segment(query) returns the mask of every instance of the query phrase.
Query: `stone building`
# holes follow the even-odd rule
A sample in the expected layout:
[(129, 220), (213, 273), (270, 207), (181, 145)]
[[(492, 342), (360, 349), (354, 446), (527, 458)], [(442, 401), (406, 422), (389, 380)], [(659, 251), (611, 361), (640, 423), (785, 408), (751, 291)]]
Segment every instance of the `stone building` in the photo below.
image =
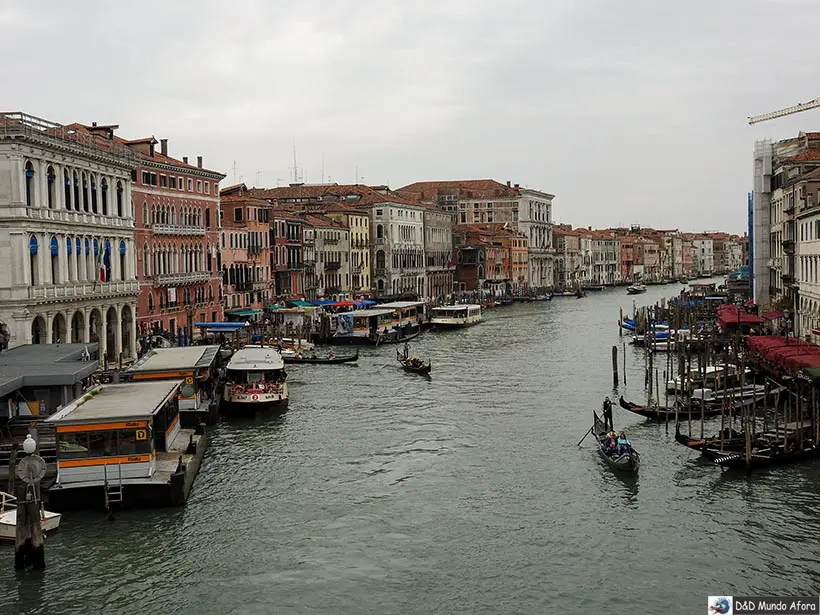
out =
[(187, 156), (179, 160), (168, 156), (168, 139), (161, 139), (158, 151), (156, 138), (121, 141), (135, 152), (138, 163), (133, 193), (136, 215), (137, 275), (142, 282), (138, 304), (138, 323), (142, 333), (166, 331), (178, 336), (185, 330), (190, 338), (196, 331), (192, 324), (197, 321), (221, 321), (223, 317), (221, 298), (221, 267), (219, 203), (219, 183), (225, 176), (221, 173), (203, 168), (202, 156), (197, 157), (197, 165), (189, 164)]
[(100, 342), (100, 354), (111, 360), (136, 356), (136, 302), (139, 291), (136, 269), (131, 175), (136, 165), (133, 152), (114, 138), (115, 126), (93, 126), (93, 131), (79, 124), (61, 125), (20, 113), (0, 114), (0, 263), (0, 319), (9, 327), (9, 348), (27, 343)]
[(452, 218), (449, 213), (444, 212), (433, 206), (426, 206), (423, 211), (425, 272), (423, 296), (435, 300), (441, 300), (453, 292), (454, 271), (452, 233)]

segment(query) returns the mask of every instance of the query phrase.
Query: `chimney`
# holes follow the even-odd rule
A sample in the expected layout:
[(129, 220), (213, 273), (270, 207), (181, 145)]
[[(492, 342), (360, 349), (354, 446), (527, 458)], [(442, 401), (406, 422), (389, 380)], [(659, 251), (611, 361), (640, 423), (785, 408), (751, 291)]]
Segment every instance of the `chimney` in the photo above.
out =
[(520, 184), (516, 183), (515, 185), (514, 183), (514, 188), (516, 188), (516, 189), (520, 188)]
[(164, 157), (168, 155), (168, 139), (166, 138), (167, 139), (162, 139), (160, 140), (161, 148), (161, 153)]
[(508, 180), (506, 183), (507, 187), (510, 188), (511, 186), (511, 181)]
[(200, 154), (200, 156), (197, 156), (197, 167), (202, 168), (203, 164), (203, 158)]
[(97, 122), (95, 121), (92, 122), (92, 127), (96, 127), (97, 126)]
[(185, 155), (182, 159), (184, 164), (188, 164), (188, 157), (186, 156)]

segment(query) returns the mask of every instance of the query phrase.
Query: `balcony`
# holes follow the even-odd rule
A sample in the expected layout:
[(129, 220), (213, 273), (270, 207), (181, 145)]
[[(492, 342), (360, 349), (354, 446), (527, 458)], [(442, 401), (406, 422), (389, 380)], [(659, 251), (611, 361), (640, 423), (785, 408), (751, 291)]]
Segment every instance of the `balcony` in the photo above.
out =
[(91, 282), (61, 285), (32, 287), (27, 288), (29, 299), (36, 300), (51, 300), (55, 301), (101, 297), (120, 295), (138, 295), (140, 283), (136, 280), (128, 280), (126, 281), (100, 282), (96, 283)]
[(786, 273), (785, 273), (781, 275), (781, 279), (784, 284), (789, 285), (793, 285), (795, 282), (795, 278), (792, 274)]
[(289, 262), (286, 266), (288, 270), (295, 271), (301, 270), (305, 268), (305, 264), (301, 262)]
[(26, 213), (29, 218), (34, 219), (47, 220), (78, 224), (107, 227), (112, 228), (134, 228), (134, 219), (99, 215), (99, 214), (73, 211), (69, 211), (64, 209), (53, 209), (32, 207), (26, 209)]
[(782, 245), (783, 249), (786, 254), (795, 254), (795, 241), (790, 239), (782, 240)]
[(387, 241), (388, 240), (384, 237), (378, 237), (373, 240), (374, 245), (380, 246), (382, 245), (386, 245)]
[(259, 282), (255, 282), (251, 283), (251, 290), (257, 291), (264, 290), (267, 288), (267, 283), (263, 281)]
[(212, 272), (204, 271), (199, 272), (173, 273), (158, 274), (154, 276), (155, 285), (182, 285), (209, 281), (213, 276)]
[(352, 268), (351, 272), (353, 275), (357, 275), (361, 274), (362, 270), (362, 267), (360, 266), (356, 266)]
[(341, 268), (341, 263), (338, 261), (328, 261), (324, 263), (324, 269), (329, 271), (333, 271), (338, 270)]
[(375, 267), (374, 270), (374, 275), (377, 276), (386, 276), (387, 274), (387, 269), (384, 267)]
[(248, 254), (258, 254), (262, 252), (262, 246), (258, 244), (252, 244), (247, 247), (247, 250)]
[(154, 235), (171, 235), (194, 236), (204, 236), (207, 230), (203, 227), (190, 226), (174, 224), (154, 224), (150, 227)]

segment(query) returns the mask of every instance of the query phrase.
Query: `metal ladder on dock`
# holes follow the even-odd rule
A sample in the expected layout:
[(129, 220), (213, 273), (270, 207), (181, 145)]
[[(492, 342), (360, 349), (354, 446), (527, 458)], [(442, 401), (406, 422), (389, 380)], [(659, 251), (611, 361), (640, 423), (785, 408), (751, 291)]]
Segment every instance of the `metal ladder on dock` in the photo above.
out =
[(123, 501), (123, 493), (122, 476), (121, 463), (117, 463), (117, 471), (116, 482), (112, 484), (108, 478), (108, 464), (104, 464), (104, 477), (105, 501), (106, 509), (110, 511), (112, 503), (113, 504), (121, 505)]

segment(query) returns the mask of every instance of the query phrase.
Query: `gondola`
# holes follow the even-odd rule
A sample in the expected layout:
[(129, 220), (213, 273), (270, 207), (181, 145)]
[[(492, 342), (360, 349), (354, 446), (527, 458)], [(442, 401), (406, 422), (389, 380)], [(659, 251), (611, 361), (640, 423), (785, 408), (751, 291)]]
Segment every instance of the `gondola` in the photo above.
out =
[[(642, 406), (626, 401), (622, 396), (618, 399), (621, 407), (633, 413), (643, 417), (662, 421), (675, 416), (675, 407), (666, 408), (646, 406)], [(721, 415), (721, 409), (707, 406), (703, 411), (697, 405), (691, 408), (684, 406), (680, 406), (677, 410), (678, 418), (700, 418), (702, 411), (705, 418)]]
[(607, 455), (605, 448), (606, 435), (609, 431), (604, 423), (594, 410), (593, 412), (593, 425), (592, 430), (593, 434), (596, 438), (598, 446), (598, 453), (605, 463), (615, 470), (624, 472), (637, 473), (640, 465), (640, 455), (632, 446), (628, 452), (618, 455)]
[(745, 451), (740, 451), (719, 453), (713, 458), (713, 462), (723, 468), (738, 470), (750, 470), (780, 465), (796, 463), (820, 457), (820, 448), (811, 442), (805, 442), (803, 449), (792, 448), (787, 451), (782, 444), (761, 448), (753, 447), (749, 456), (748, 465)]
[(322, 357), (309, 354), (305, 356), (283, 356), (284, 362), (288, 364), (338, 364), (358, 361), (359, 356), (358, 351), (351, 355), (336, 356), (330, 355)]
[(696, 450), (709, 459), (714, 460), (725, 455), (742, 451), (745, 447), (745, 435), (730, 428), (725, 428), (726, 436), (723, 441), (723, 448), (721, 452), (721, 440), (719, 435), (710, 438), (698, 439), (683, 435), (680, 431), (680, 424), (676, 425), (675, 440), (690, 449)]
[(411, 362), (414, 357), (409, 357), (406, 359), (400, 356), (397, 359), (405, 371), (413, 373), (424, 374), (429, 374), (431, 370), (431, 361), (423, 362), (422, 360), (421, 365), (415, 365)]

